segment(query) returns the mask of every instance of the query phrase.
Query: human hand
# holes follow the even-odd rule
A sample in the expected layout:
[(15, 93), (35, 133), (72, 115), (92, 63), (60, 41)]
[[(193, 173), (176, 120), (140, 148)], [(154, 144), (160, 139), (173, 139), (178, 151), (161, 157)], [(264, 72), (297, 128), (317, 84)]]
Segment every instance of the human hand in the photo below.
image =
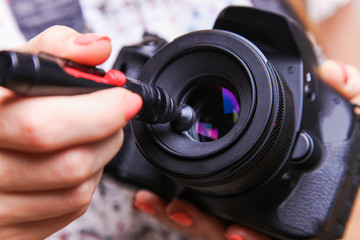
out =
[[(178, 231), (188, 237), (200, 240), (217, 240), (221, 239), (236, 240), (265, 240), (270, 238), (262, 234), (248, 228), (235, 224), (227, 226), (219, 220), (212, 216), (201, 211), (191, 204), (182, 200), (177, 200), (167, 203), (156, 195), (145, 190), (140, 190), (135, 197), (135, 206), (140, 210), (152, 216), (165, 225), (173, 229)], [(355, 68), (336, 61), (327, 61), (318, 69), (323, 80), (338, 91), (354, 104), (360, 105), (360, 76), (359, 71)], [(360, 222), (360, 193), (353, 212), (355, 212), (349, 222), (347, 231), (343, 239), (357, 239), (360, 233), (354, 227), (356, 222)]]
[(220, 240), (224, 239), (231, 240), (269, 240), (270, 238), (260, 233), (240, 225), (235, 224), (228, 226), (218, 219), (217, 218), (198, 209), (192, 204), (183, 200), (178, 199), (168, 203), (155, 194), (146, 190), (141, 190), (136, 193), (134, 203), (135, 207), (139, 210), (153, 217), (163, 224), (181, 233), (187, 237), (198, 240)]
[[(322, 79), (326, 82), (336, 90), (340, 93), (353, 104), (360, 105), (360, 74), (359, 70), (353, 66), (344, 64), (344, 63), (338, 61), (328, 60), (320, 67), (319, 71)], [(360, 239), (360, 232), (358, 228), (358, 225), (360, 221), (360, 188), (357, 195), (357, 197), (355, 200), (351, 215), (348, 222), (342, 239), (345, 240)], [(356, 112), (360, 115), (360, 109), (357, 107)]]
[[(139, 96), (121, 88), (114, 88), (76, 96), (22, 97), (16, 95), (4, 88), (0, 88), (0, 222), (0, 235), (2, 239), (43, 239), (65, 226), (80, 216), (86, 211), (102, 173), (103, 166), (117, 153), (123, 141), (123, 134), (122, 129), (130, 118), (134, 116), (141, 107), (142, 100)], [(87, 65), (96, 65), (105, 61), (109, 55), (111, 50), (110, 39), (104, 36), (89, 34), (82, 35), (66, 27), (57, 26), (47, 30), (26, 44), (12, 50), (36, 54), (41, 51)]]
[(319, 72), (323, 80), (336, 90), (352, 103), (355, 104), (360, 105), (360, 74), (358, 69), (353, 66), (345, 64), (339, 61), (328, 60), (320, 66)]

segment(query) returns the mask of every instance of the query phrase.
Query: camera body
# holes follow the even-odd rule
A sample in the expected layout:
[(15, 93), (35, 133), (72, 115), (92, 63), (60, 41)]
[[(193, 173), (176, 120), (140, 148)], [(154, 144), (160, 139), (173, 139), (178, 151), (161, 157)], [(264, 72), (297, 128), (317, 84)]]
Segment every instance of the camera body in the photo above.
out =
[[(317, 73), (317, 62), (310, 43), (305, 34), (297, 24), (283, 16), (251, 8), (239, 7), (227, 7), (218, 17), (213, 29), (189, 33), (164, 46), (164, 41), (151, 41), (125, 49), (125, 57), (120, 56), (114, 67), (130, 74), (140, 80), (155, 84), (165, 90), (180, 103), (186, 103), (194, 108), (197, 120), (193, 128), (185, 132), (175, 132), (169, 124), (151, 125), (134, 120), (125, 130), (125, 141), (123, 147), (106, 169), (122, 181), (140, 187), (144, 187), (156, 192), (166, 199), (183, 198), (226, 221), (240, 223), (280, 239), (307, 239), (311, 238), (332, 239), (342, 236), (358, 187), (360, 170), (359, 149), (356, 145), (360, 141), (359, 120), (351, 105), (336, 92), (321, 81)], [(151, 46), (156, 54), (147, 52)], [(135, 71), (130, 69), (131, 64), (135, 65)]]

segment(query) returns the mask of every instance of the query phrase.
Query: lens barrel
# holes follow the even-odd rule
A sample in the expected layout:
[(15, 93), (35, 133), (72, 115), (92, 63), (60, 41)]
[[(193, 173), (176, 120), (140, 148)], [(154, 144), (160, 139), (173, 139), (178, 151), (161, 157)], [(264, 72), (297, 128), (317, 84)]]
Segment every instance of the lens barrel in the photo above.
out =
[(290, 146), (290, 140), (285, 133), (283, 126), (292, 131), (291, 116), (287, 116), (286, 109), (291, 109), (292, 105), (291, 100), (287, 101), (285, 90), (280, 77), (272, 65), (255, 45), (243, 37), (230, 32), (219, 30), (206, 30), (188, 34), (176, 39), (156, 53), (144, 67), (138, 79), (160, 86), (165, 90), (180, 104), (187, 104), (195, 110), (196, 120), (194, 126), (189, 130), (181, 133), (173, 131), (168, 123), (154, 126), (135, 121), (132, 122), (133, 131), (139, 147), (147, 159), (163, 173), (189, 187), (210, 195), (222, 196), (234, 194), (245, 191), (256, 186), (274, 174), (285, 158)]

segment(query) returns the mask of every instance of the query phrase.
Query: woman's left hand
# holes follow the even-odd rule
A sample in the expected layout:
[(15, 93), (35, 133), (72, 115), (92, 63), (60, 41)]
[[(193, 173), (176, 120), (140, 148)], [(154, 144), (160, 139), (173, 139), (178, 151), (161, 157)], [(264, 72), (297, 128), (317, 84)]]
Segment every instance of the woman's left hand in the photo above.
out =
[(199, 240), (226, 240), (268, 240), (271, 239), (262, 234), (255, 231), (239, 225), (226, 226), (223, 222), (213, 216), (203, 212), (190, 203), (179, 199), (173, 201), (168, 203), (155, 194), (146, 190), (140, 190), (136, 195), (134, 204), (137, 208), (139, 210), (153, 217), (163, 224), (181, 233), (187, 237)]
[[(200, 240), (220, 240), (224, 239), (231, 240), (269, 240), (269, 237), (253, 230), (240, 225), (235, 224), (228, 226), (215, 217), (201, 211), (190, 203), (182, 200), (177, 200), (167, 203), (155, 194), (145, 190), (141, 190), (136, 194), (135, 201), (135, 206), (140, 210), (152, 216), (162, 223), (171, 228), (178, 231), (188, 237)], [(322, 65), (319, 70), (320, 75), (324, 81), (330, 85), (351, 102), (360, 106), (360, 73), (355, 67), (347, 65), (341, 62), (328, 60)], [(355, 222), (360, 222), (360, 194), (359, 192), (352, 215), (348, 223), (346, 231), (343, 240), (360, 239), (360, 233), (355, 226)]]

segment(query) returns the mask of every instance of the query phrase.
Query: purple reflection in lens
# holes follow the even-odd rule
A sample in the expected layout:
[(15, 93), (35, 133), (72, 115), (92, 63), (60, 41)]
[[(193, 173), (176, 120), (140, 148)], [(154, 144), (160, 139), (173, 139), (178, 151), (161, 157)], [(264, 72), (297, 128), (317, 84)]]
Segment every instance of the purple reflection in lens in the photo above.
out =
[(232, 92), (225, 88), (222, 88), (223, 99), (224, 109), (224, 113), (227, 114), (239, 113), (240, 109), (239, 103), (238, 102), (236, 98)]
[(240, 110), (239, 102), (235, 96), (231, 91), (223, 87), (218, 89), (219, 91), (219, 99), (211, 99), (217, 101), (220, 105), (213, 104), (208, 106), (207, 115), (204, 115), (205, 118), (201, 118), (199, 122), (196, 125), (196, 131), (200, 137), (201, 136), (214, 140), (218, 139), (224, 135), (224, 129), (226, 129), (226, 132), (235, 124), (238, 118)]
[(212, 127), (212, 124), (208, 123), (203, 123), (199, 122), (197, 125), (197, 130), (198, 134), (215, 140), (219, 138), (218, 133), (218, 129)]

